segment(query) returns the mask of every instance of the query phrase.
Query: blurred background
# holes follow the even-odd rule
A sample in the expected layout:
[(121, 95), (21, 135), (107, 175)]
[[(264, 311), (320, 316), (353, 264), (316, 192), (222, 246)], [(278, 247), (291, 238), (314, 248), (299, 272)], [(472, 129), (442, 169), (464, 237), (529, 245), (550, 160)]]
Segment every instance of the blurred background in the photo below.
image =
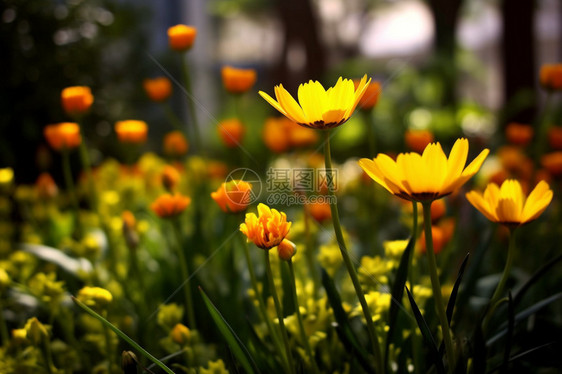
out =
[[(83, 122), (95, 164), (108, 157), (119, 157), (119, 147), (112, 128), (116, 120), (141, 119), (149, 123), (150, 148), (160, 152), (162, 135), (172, 129), (159, 107), (147, 99), (142, 87), (143, 78), (161, 76), (181, 77), (181, 58), (168, 48), (167, 28), (181, 22), (198, 28), (197, 40), (188, 57), (194, 77), (194, 92), (199, 121), (203, 125), (206, 147), (212, 150), (217, 145), (216, 123), (232, 111), (221, 83), (220, 68), (226, 64), (258, 70), (258, 84), (245, 98), (249, 132), (244, 145), (251, 149), (260, 146), (260, 129), (266, 116), (272, 114), (271, 108), (257, 95), (258, 89), (273, 93), (273, 85), (281, 83), (293, 94), (300, 83), (316, 78), (330, 87), (340, 75), (356, 79), (366, 73), (383, 84), (381, 98), (374, 114), (381, 151), (396, 144), (403, 128), (429, 128), (441, 140), (463, 135), (493, 142), (492, 135), (511, 121), (531, 123), (544, 100), (538, 86), (538, 72), (542, 64), (562, 61), (562, 4), (556, 0), (186, 0), (150, 1), (68, 0), (3, 0), (0, 5), (0, 66), (4, 76), (0, 80), (0, 167), (14, 167), (18, 183), (35, 181), (39, 172), (49, 168), (54, 157), (45, 144), (42, 131), (45, 125), (69, 120), (60, 107), (60, 91), (67, 86), (88, 85), (96, 96), (92, 111)], [(340, 130), (339, 152), (343, 155), (367, 155), (366, 148), (358, 153), (353, 144), (362, 144), (363, 131), (351, 121)], [(173, 109), (187, 121), (187, 96), (174, 85)], [(560, 122), (560, 109), (552, 119)]]

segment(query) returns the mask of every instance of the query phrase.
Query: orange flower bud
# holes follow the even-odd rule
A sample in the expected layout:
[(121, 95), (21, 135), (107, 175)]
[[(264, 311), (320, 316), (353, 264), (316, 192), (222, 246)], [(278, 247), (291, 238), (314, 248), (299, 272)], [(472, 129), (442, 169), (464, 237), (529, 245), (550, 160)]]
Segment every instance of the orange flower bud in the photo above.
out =
[(273, 118), (268, 118), (265, 122), (262, 135), (265, 145), (273, 152), (277, 153), (281, 153), (287, 150), (290, 146), (290, 142), (289, 135), (285, 126), (284, 127), (285, 118), (275, 118), (271, 117)]
[[(368, 85), (364, 94), (359, 101), (359, 107), (364, 110), (370, 110), (376, 106), (382, 88), (380, 83), (376, 81), (370, 81), (372, 82)], [(354, 80), (355, 89), (357, 89), (360, 82), (359, 80)]]
[(243, 124), (237, 119), (229, 119), (223, 121), (219, 123), (218, 130), (220, 136), (223, 142), (227, 147), (232, 148), (237, 146), (241, 143), (245, 130)]
[(306, 207), (307, 211), (314, 220), (321, 223), (331, 218), (331, 211), (330, 204), (322, 202), (316, 202), (314, 203), (308, 204), (304, 207)]
[(65, 149), (73, 149), (79, 146), (81, 142), (81, 137), (79, 125), (76, 123), (66, 122), (50, 125), (49, 125), (44, 128), (44, 135), (47, 141), (52, 148), (58, 151)]
[(525, 154), (518, 147), (510, 146), (504, 146), (497, 150), (497, 153), (503, 168), (510, 172), (517, 172), (520, 168), (527, 158)]
[(251, 200), (252, 194), (252, 185), (247, 182), (239, 180), (232, 180), (227, 183), (222, 183), (216, 191), (211, 193), (211, 196), (223, 211), (227, 213), (236, 213), (238, 212), (245, 211)]
[(147, 136), (148, 128), (147, 124), (143, 121), (135, 120), (125, 120), (116, 122), (115, 126), (115, 130), (118, 138), (120, 142), (125, 143), (136, 144), (140, 144), (146, 142)]
[(296, 253), (296, 246), (294, 243), (287, 239), (283, 239), (283, 241), (278, 245), (277, 249), (279, 258), (282, 260), (287, 261), (291, 260), (292, 258)]
[(170, 336), (172, 340), (176, 343), (180, 345), (186, 345), (189, 340), (191, 334), (189, 328), (181, 323), (177, 323), (173, 328), (170, 333)]
[(90, 108), (93, 103), (94, 98), (89, 87), (83, 86), (74, 86), (72, 87), (68, 87), (62, 90), (61, 95), (61, 100), (64, 111), (68, 114), (72, 116), (79, 115), (86, 113)]
[(505, 130), (507, 139), (510, 143), (521, 146), (525, 146), (529, 144), (533, 137), (534, 133), (533, 127), (529, 125), (522, 124), (516, 123), (510, 123)]
[(189, 26), (180, 24), (169, 28), (168, 33), (169, 44), (170, 48), (176, 51), (185, 51), (191, 48), (195, 40), (197, 33), (197, 28)]
[(150, 208), (161, 218), (168, 218), (175, 217), (182, 213), (191, 203), (191, 199), (190, 198), (177, 193), (173, 195), (165, 194), (159, 197), (151, 204)]
[(562, 127), (558, 127), (557, 126), (553, 127), (548, 128), (548, 138), (550, 147), (556, 150), (558, 150), (562, 149)]
[(540, 74), (540, 82), (543, 87), (548, 90), (562, 90), (562, 64), (546, 64), (541, 67)]
[[(445, 245), (446, 243), (445, 236), (443, 230), (438, 226), (433, 226), (432, 224), (431, 232), (432, 230), (433, 248), (435, 254), (439, 254)], [(422, 254), (427, 251), (425, 238), (425, 232), (422, 232), (419, 239), (419, 243)]]
[(245, 222), (240, 225), (240, 231), (246, 235), (249, 241), (251, 241), (260, 248), (265, 249), (270, 249), (279, 245), (287, 235), (292, 223), (287, 221), (286, 214), (270, 208), (264, 204), (258, 204), (258, 217), (253, 213), (246, 213)]
[(126, 210), (122, 214), (122, 222), (123, 220), (122, 230), (123, 236), (127, 245), (127, 247), (133, 250), (137, 248), (139, 244), (139, 238), (138, 234), (136, 230), (136, 219), (134, 215), (131, 211)]
[(445, 215), (446, 211), (446, 205), (444, 201), (444, 199), (439, 199), (434, 201), (431, 205), (431, 218), (432, 222), (435, 222)]
[(562, 176), (562, 151), (558, 151), (543, 155), (541, 159), (541, 163), (544, 169), (545, 169), (554, 177), (558, 177)]
[(173, 192), (175, 189), (180, 180), (181, 176), (179, 172), (175, 167), (169, 165), (165, 165), (163, 170), (162, 173), (162, 182), (167, 191)]
[(408, 147), (413, 151), (420, 153), (422, 153), (428, 144), (432, 143), (434, 140), (434, 135), (430, 131), (426, 130), (407, 130), (405, 134), (405, 142)]
[(169, 98), (172, 93), (172, 85), (169, 79), (165, 77), (158, 77), (153, 79), (145, 79), (143, 82), (143, 86), (146, 93), (150, 100), (157, 102), (162, 102)]
[(181, 131), (177, 130), (166, 134), (163, 141), (164, 145), (164, 153), (171, 157), (178, 157), (183, 155), (187, 153), (189, 148), (189, 144), (186, 138)]
[(123, 225), (127, 227), (127, 229), (132, 230), (134, 230), (136, 226), (136, 219), (134, 215), (131, 211), (127, 210), (126, 210), (122, 212), (122, 216)]
[(287, 127), (291, 147), (297, 148), (310, 146), (314, 144), (318, 141), (318, 135), (317, 131), (309, 128), (303, 127), (294, 122), (284, 118), (285, 124), (286, 129)]
[(37, 191), (39, 197), (43, 199), (50, 199), (55, 197), (58, 193), (58, 188), (55, 182), (50, 174), (46, 172), (40, 174), (35, 184)]
[(207, 169), (207, 174), (209, 178), (224, 179), (226, 176), (228, 172), (228, 166), (222, 162), (218, 161), (209, 161), (206, 163)]
[(228, 92), (235, 94), (240, 94), (246, 92), (252, 88), (256, 81), (257, 75), (255, 69), (240, 69), (229, 66), (224, 66), (221, 71), (222, 79), (224, 87)]

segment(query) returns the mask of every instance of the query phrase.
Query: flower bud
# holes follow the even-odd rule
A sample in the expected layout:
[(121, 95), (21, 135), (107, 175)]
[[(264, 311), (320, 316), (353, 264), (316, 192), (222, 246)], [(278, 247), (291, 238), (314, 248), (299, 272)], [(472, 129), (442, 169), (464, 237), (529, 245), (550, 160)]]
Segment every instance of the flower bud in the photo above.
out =
[(285, 261), (290, 261), (292, 258), (296, 253), (296, 246), (294, 243), (287, 239), (283, 239), (283, 241), (278, 245), (277, 249), (279, 258)]
[(170, 334), (171, 339), (176, 343), (183, 346), (184, 345), (189, 341), (190, 335), (190, 331), (188, 327), (180, 323), (177, 323), (171, 331)]
[(189, 26), (180, 24), (169, 28), (168, 33), (169, 44), (170, 48), (176, 51), (185, 51), (191, 48), (195, 40), (197, 33), (197, 29)]
[(24, 328), (26, 332), (26, 337), (30, 340), (33, 345), (37, 346), (42, 343), (43, 339), (48, 337), (49, 334), (46, 326), (41, 323), (36, 317), (31, 317), (33, 318), (28, 319)]
[(87, 112), (90, 108), (93, 103), (94, 98), (89, 87), (83, 86), (74, 86), (72, 87), (68, 87), (62, 90), (61, 95), (61, 100), (63, 108), (68, 115), (74, 116), (83, 114)]
[(157, 102), (162, 102), (169, 98), (172, 93), (172, 87), (171, 83), (169, 79), (165, 77), (159, 77), (152, 79), (145, 79), (143, 82), (143, 86), (146, 93), (150, 100)]
[(239, 69), (229, 66), (224, 66), (221, 71), (222, 79), (224, 87), (228, 92), (235, 94), (240, 94), (246, 92), (252, 88), (256, 81), (256, 71), (253, 69)]
[(99, 309), (103, 309), (112, 301), (113, 297), (111, 293), (107, 290), (99, 287), (90, 287), (88, 286), (81, 289), (78, 294), (77, 299), (82, 302), (86, 305), (90, 307)]

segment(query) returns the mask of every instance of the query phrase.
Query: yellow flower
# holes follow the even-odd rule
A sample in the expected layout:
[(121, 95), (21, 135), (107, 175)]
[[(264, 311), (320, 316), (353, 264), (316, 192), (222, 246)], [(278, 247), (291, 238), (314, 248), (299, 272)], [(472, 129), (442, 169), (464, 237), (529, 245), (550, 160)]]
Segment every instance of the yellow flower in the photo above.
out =
[(260, 248), (265, 249), (270, 249), (279, 245), (287, 235), (291, 226), (291, 222), (287, 222), (286, 214), (270, 208), (264, 204), (258, 204), (258, 211), (259, 217), (252, 213), (246, 213), (245, 222), (240, 225), (240, 231), (246, 235), (249, 241), (251, 241)]
[(459, 188), (479, 170), (490, 150), (485, 149), (465, 168), (468, 151), (468, 141), (463, 138), (456, 141), (450, 153), (449, 158), (445, 155), (439, 143), (431, 143), (425, 149), (422, 155), (415, 153), (400, 153), (395, 161), (386, 154), (379, 154), (374, 160), (363, 158), (358, 163), (370, 177), (393, 194), (406, 200), (419, 201), (430, 201), (450, 194)]
[(170, 336), (172, 340), (176, 343), (180, 345), (184, 345), (189, 341), (190, 335), (190, 331), (188, 327), (183, 324), (179, 323), (178, 322), (170, 332)]
[(87, 306), (102, 309), (106, 307), (113, 299), (112, 294), (107, 290), (103, 288), (86, 286), (84, 287), (78, 292), (77, 299), (87, 305)]
[(310, 81), (299, 86), (298, 91), (298, 103), (281, 84), (274, 88), (277, 101), (263, 91), (258, 93), (277, 110), (288, 118), (302, 126), (318, 129), (328, 129), (336, 127), (346, 122), (352, 115), (359, 101), (365, 92), (371, 80), (365, 75), (361, 80), (356, 89), (352, 80), (339, 78), (334, 87), (330, 87), (327, 91), (318, 81)]
[(538, 183), (528, 197), (524, 196), (520, 183), (516, 180), (507, 180), (499, 187), (494, 183), (489, 183), (483, 194), (476, 191), (471, 191), (465, 195), (470, 203), (492, 222), (500, 223), (509, 226), (515, 227), (537, 219), (543, 211), (547, 208), (553, 197), (553, 193), (546, 182), (542, 181)]
[(125, 120), (116, 122), (115, 126), (115, 130), (117, 134), (119, 141), (123, 143), (138, 144), (146, 142), (148, 129), (148, 125), (144, 121), (136, 120)]

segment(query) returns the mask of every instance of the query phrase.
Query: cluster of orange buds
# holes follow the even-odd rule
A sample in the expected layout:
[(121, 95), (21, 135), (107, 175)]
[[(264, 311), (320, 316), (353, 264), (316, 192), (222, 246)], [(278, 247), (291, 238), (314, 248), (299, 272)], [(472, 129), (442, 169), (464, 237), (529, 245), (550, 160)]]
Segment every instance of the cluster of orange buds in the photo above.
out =
[(58, 151), (74, 149), (79, 146), (82, 140), (80, 132), (80, 128), (77, 123), (69, 122), (65, 122), (61, 123), (48, 125), (44, 128), (44, 135), (49, 145), (54, 149)]
[(281, 153), (293, 148), (297, 148), (310, 146), (314, 144), (318, 141), (318, 135), (314, 130), (300, 126), (294, 122), (285, 117), (271, 117), (266, 120), (263, 129), (263, 139), (266, 146), (272, 151), (276, 153)]

